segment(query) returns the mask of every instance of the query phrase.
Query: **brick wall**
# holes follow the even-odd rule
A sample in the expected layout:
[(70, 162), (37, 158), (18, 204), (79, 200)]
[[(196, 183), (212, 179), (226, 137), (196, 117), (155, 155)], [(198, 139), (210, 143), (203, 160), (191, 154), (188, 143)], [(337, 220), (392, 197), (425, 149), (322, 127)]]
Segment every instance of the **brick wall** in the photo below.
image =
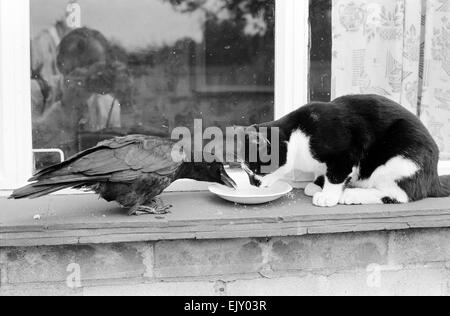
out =
[(450, 295), (450, 229), (417, 230), (305, 236), (267, 239), (241, 239), (194, 241), (189, 240), (140, 243), (18, 248), (0, 248), (0, 295), (25, 294), (91, 295), (95, 294), (134, 295), (317, 295), (378, 295), (382, 294), (397, 295)]

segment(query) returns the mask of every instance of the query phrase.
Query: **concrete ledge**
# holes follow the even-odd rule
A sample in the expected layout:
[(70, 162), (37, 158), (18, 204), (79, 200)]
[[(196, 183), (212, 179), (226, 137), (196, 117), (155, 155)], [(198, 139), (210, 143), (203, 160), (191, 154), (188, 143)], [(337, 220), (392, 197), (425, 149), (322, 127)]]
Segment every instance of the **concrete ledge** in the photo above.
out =
[(238, 206), (224, 202), (206, 193), (168, 193), (163, 196), (166, 202), (173, 205), (172, 214), (162, 217), (155, 216), (129, 217), (116, 204), (103, 202), (92, 195), (52, 196), (44, 199), (29, 201), (0, 200), (0, 295), (273, 295), (450, 295), (450, 199), (435, 199), (407, 205), (338, 207), (327, 209), (313, 207), (310, 200), (299, 191), (279, 201), (268, 205), (253, 207)]
[(227, 239), (213, 240), (184, 240), (149, 242), (33, 247), (10, 247), (0, 248), (0, 295), (220, 295), (450, 295), (450, 229), (413, 229), (401, 231), (330, 234), (292, 237)]
[[(251, 207), (239, 206), (222, 201), (206, 192), (182, 193), (169, 193), (162, 195), (165, 202), (173, 205), (172, 213), (166, 216), (154, 216), (128, 217), (125, 210), (121, 209), (114, 203), (107, 203), (90, 194), (84, 195), (53, 196), (36, 200), (15, 201), (0, 199), (0, 247), (115, 243), (164, 240), (221, 239), (298, 236), (317, 234), (395, 230), (415, 228), (439, 228), (450, 227), (450, 199), (434, 199), (406, 205), (337, 207), (326, 209), (312, 206), (310, 198), (305, 197), (300, 190), (281, 200), (267, 205)], [(37, 214), (40, 219), (34, 219)]]

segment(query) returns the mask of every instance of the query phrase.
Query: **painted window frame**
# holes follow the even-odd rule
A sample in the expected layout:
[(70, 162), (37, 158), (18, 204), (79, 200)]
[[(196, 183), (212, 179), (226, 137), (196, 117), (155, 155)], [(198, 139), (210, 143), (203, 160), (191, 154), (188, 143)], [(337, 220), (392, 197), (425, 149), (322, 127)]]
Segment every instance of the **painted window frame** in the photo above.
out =
[(31, 175), (33, 154), (32, 153), (31, 101), (30, 80), (30, 31), (29, 0), (16, 0), (14, 1), (0, 1), (0, 8), (0, 189), (10, 189), (25, 181)]
[[(0, 152), (0, 190), (5, 192), (26, 183), (32, 172), (33, 151), (32, 144), (30, 73), (30, 0), (15, 0), (13, 1), (0, 1)], [(287, 0), (276, 0), (276, 59), (275, 74), (276, 78), (275, 91), (275, 114), (277, 118), (287, 114), (295, 108), (307, 103), (308, 95), (309, 27), (308, 23), (309, 13), (309, 1)], [(187, 186), (191, 191), (204, 189), (205, 185), (189, 183), (188, 187), (184, 182), (173, 185), (170, 189), (174, 191), (185, 191)]]
[[(32, 173), (33, 150), (32, 143), (30, 73), (30, 0), (15, 0), (13, 1), (0, 1), (0, 154), (0, 191), (6, 192), (25, 183)], [(278, 118), (307, 103), (309, 98), (309, 88), (308, 84), (310, 35), (309, 22), (309, 1), (287, 0), (276, 0), (276, 7), (275, 100), (275, 117)], [(172, 186), (169, 190), (176, 191), (188, 191), (202, 190), (206, 188), (204, 184), (180, 182)], [(440, 167), (441, 174), (450, 174), (450, 161), (443, 161)]]

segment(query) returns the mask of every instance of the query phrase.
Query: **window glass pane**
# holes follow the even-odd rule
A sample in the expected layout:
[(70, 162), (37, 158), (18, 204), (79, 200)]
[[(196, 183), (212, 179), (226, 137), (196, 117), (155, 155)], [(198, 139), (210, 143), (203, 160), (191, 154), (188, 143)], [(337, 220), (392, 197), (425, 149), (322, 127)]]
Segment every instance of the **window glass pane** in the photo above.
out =
[(310, 78), (310, 94), (311, 100), (316, 101), (330, 102), (331, 93), (331, 70), (332, 48), (332, 41), (331, 0), (312, 0), (310, 6), (311, 42), (310, 63), (311, 67)]
[(31, 0), (32, 68), (31, 88), (32, 92), (33, 136), (37, 169), (59, 161), (62, 152), (66, 157), (94, 145), (100, 140), (118, 135), (138, 133), (168, 137), (173, 129), (180, 126), (193, 127), (194, 119), (202, 119), (204, 128), (211, 126), (249, 125), (274, 119), (274, 0), (114, 0), (83, 0), (73, 1), (51, 0)]

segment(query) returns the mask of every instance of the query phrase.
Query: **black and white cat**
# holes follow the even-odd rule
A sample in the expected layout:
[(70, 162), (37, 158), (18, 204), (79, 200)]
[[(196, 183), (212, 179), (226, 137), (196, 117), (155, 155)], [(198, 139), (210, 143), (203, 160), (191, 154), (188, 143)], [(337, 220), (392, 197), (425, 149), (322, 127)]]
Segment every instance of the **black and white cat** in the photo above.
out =
[(276, 127), (280, 129), (282, 165), (277, 171), (259, 179), (262, 187), (268, 187), (283, 178), (294, 169), (315, 174), (317, 181), (306, 188), (306, 194), (313, 196), (313, 204), (322, 207), (330, 207), (338, 205), (385, 204), (407, 203), (430, 197), (450, 197), (450, 176), (438, 177), (439, 149), (429, 132), (419, 119), (400, 105), (384, 97), (373, 95), (353, 95), (339, 98), (329, 103), (311, 103), (277, 121), (259, 125), (255, 127)]

